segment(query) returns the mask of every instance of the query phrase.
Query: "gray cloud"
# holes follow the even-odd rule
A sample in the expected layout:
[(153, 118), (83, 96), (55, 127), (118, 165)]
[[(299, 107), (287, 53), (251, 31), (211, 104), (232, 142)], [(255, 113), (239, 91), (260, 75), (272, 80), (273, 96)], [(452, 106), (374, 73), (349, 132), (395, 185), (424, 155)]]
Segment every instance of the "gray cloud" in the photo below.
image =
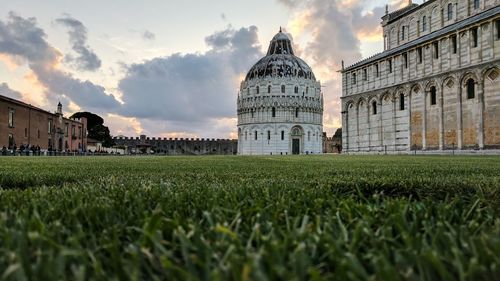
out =
[(75, 66), (77, 70), (93, 71), (99, 69), (101, 66), (101, 61), (95, 53), (87, 44), (87, 30), (85, 26), (78, 20), (73, 18), (66, 14), (65, 17), (56, 19), (56, 22), (68, 28), (69, 40), (72, 45), (72, 49), (79, 55), (76, 58), (68, 54), (65, 58), (66, 61)]
[(0, 95), (6, 96), (15, 99), (19, 99), (22, 97), (21, 93), (10, 88), (7, 83), (1, 83), (0, 86)]
[(147, 30), (145, 30), (142, 34), (143, 39), (150, 40), (155, 40), (156, 36), (155, 34)]
[[(361, 60), (361, 45), (362, 35), (378, 34), (380, 30), (380, 19), (385, 11), (385, 7), (380, 6), (367, 13), (365, 12), (367, 4), (372, 4), (372, 0), (364, 0), (350, 1), (347, 9), (345, 1), (341, 4), (339, 0), (277, 0), (295, 13), (303, 17), (298, 22), (306, 33), (310, 34), (310, 39), (304, 47), (302, 54), (311, 64), (316, 71), (320, 68), (327, 71), (328, 79), (322, 83), (324, 87), (325, 109), (324, 115), (325, 119), (325, 127), (332, 135), (335, 128), (331, 128), (334, 123), (340, 124), (340, 101), (341, 91), (340, 74), (336, 72), (341, 68), (342, 59), (348, 65)], [(407, 0), (393, 1), (389, 9), (394, 10)]]
[(174, 124), (188, 122), (193, 125), (185, 127), (196, 131), (196, 123), (209, 129), (209, 124), (219, 118), (234, 117), (236, 113), (236, 94), (238, 90), (239, 78), (262, 55), (257, 37), (257, 28), (253, 26), (236, 30), (230, 27), (207, 37), (205, 40), (210, 50), (203, 54), (176, 54), (166, 57), (153, 59), (140, 64), (133, 64), (128, 67), (126, 77), (119, 82), (119, 87), (123, 94), (124, 105), (120, 113), (127, 116), (158, 120), (165, 120)]
[(50, 101), (55, 102), (62, 100), (66, 97), (78, 104), (80, 106), (89, 110), (98, 109), (111, 109), (116, 108), (120, 105), (112, 95), (107, 95), (103, 87), (96, 85), (89, 81), (83, 81), (75, 78), (70, 74), (57, 69), (56, 65), (62, 56), (59, 51), (47, 43), (45, 31), (38, 27), (35, 18), (31, 18), (25, 19), (11, 12), (8, 17), (7, 21), (0, 20), (0, 53), (24, 59), (37, 78), (47, 89), (46, 95)]

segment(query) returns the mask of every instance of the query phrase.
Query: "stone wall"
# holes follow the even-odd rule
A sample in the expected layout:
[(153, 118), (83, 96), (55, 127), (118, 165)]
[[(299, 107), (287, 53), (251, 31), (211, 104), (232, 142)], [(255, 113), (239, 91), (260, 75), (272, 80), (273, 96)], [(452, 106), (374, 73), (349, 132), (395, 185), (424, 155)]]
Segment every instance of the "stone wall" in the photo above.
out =
[(130, 137), (114, 137), (114, 140), (116, 147), (124, 148), (127, 154), (147, 154), (152, 153), (170, 155), (233, 155), (237, 153), (237, 140), (226, 139), (172, 138), (150, 138), (143, 135), (139, 137), (134, 138)]

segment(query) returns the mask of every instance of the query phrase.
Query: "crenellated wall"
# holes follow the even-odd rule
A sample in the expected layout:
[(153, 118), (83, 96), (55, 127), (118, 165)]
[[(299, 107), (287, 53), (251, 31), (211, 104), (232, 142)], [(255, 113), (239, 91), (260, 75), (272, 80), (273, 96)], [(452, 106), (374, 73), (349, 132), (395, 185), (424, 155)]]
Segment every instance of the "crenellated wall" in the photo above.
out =
[(134, 138), (130, 137), (114, 137), (114, 141), (116, 146), (124, 148), (127, 154), (136, 154), (150, 153), (170, 155), (233, 155), (237, 153), (237, 140), (226, 139), (172, 138), (150, 138), (142, 135), (139, 137)]

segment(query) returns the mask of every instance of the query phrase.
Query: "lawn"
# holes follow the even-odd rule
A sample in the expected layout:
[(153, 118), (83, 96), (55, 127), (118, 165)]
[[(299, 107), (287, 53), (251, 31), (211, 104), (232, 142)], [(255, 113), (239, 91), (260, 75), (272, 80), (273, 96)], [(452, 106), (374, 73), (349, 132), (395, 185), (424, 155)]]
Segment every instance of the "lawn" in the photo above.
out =
[(425, 156), (351, 156), (225, 157), (0, 157), (0, 280), (306, 280), (500, 280), (500, 157)]

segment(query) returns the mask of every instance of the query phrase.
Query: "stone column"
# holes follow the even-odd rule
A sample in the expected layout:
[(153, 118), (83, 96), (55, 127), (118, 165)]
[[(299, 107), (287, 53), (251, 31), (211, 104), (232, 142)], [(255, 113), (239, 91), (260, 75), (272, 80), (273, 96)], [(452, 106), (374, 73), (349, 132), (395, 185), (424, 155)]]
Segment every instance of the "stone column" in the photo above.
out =
[(383, 119), (383, 104), (382, 97), (380, 97), (379, 100), (379, 106), (378, 104), (379, 113), (378, 111), (379, 117), (379, 140), (380, 146), (379, 150), (383, 150), (384, 149), (383, 136), (383, 123), (382, 125)]
[(368, 151), (371, 151), (371, 137), (372, 131), (370, 119), (371, 119), (371, 115), (372, 113), (370, 109), (371, 109), (371, 102), (372, 101), (368, 100), (367, 105), (367, 118), (368, 136)]
[(443, 94), (443, 89), (441, 86), (440, 90), (439, 99), (439, 150), (443, 150), (444, 148), (444, 129), (443, 106), (444, 97)]
[(397, 103), (397, 101), (395, 97), (393, 97), (392, 100), (392, 116), (393, 132), (394, 136), (393, 141), (393, 151), (396, 151), (397, 138), (396, 125), (396, 113), (397, 107), (396, 109)]
[(477, 90), (478, 96), (478, 125), (477, 142), (479, 146), (480, 149), (484, 149), (484, 82), (483, 77), (480, 77), (480, 81), (476, 84), (477, 86), (478, 92)]
[(412, 93), (411, 88), (408, 94), (408, 107), (407, 111), (408, 121), (408, 143), (407, 141), (408, 145), (407, 151), (411, 151), (411, 144), (412, 146), (411, 139), (412, 124), (411, 119), (411, 101)]
[(423, 101), (422, 120), (422, 150), (426, 150), (427, 149), (426, 138), (426, 128), (427, 104), (427, 95), (428, 93), (425, 89), (423, 92)]
[(359, 148), (359, 104), (355, 106), (356, 110), (356, 147), (358, 152), (360, 151)]
[(461, 150), (463, 145), (462, 143), (463, 141), (462, 119), (462, 98), (463, 88), (461, 84), (461, 81), (458, 81), (457, 98), (457, 110), (456, 108), (457, 116), (457, 149)]
[(461, 55), (461, 43), (460, 34), (458, 30), (456, 33), (457, 43), (457, 47), (458, 63), (458, 67), (461, 67), (461, 60), (462, 62)]
[(343, 111), (341, 112), (342, 116), (342, 132), (343, 146), (346, 152), (349, 152), (349, 115), (348, 113), (349, 109), (347, 105), (343, 104)]

